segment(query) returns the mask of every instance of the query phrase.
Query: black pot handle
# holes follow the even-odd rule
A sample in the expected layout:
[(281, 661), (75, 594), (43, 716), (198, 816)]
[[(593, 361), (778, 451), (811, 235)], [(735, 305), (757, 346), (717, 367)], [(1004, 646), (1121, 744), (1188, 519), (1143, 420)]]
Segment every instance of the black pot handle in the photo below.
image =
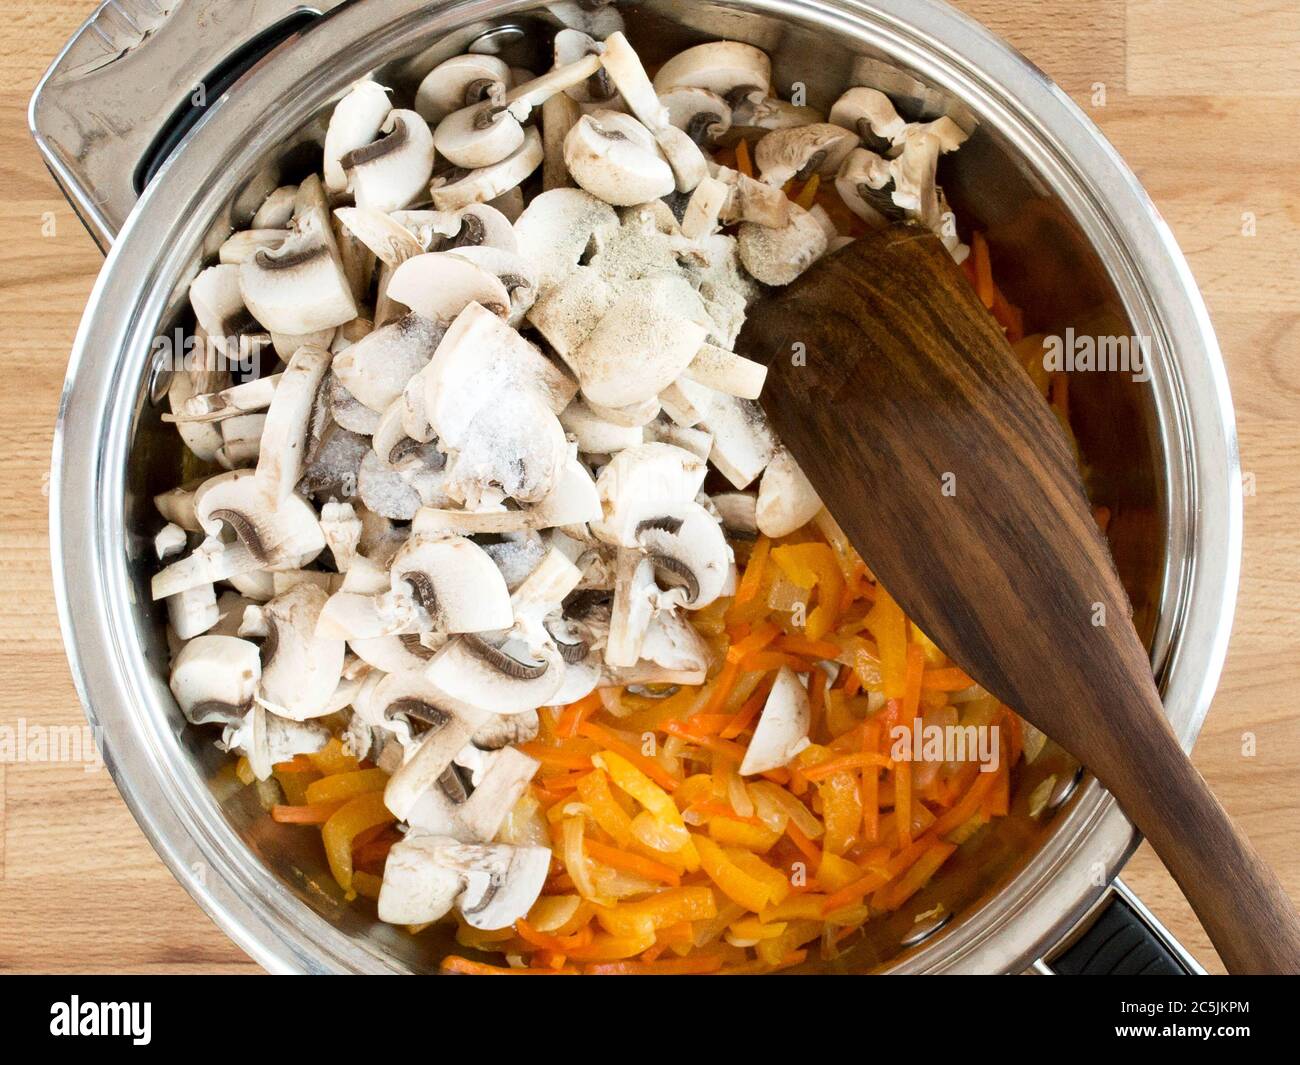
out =
[(1204, 975), (1205, 970), (1168, 932), (1147, 908), (1120, 880), (1116, 879), (1101, 900), (1057, 949), (1034, 966), (1039, 973), (1057, 975)]

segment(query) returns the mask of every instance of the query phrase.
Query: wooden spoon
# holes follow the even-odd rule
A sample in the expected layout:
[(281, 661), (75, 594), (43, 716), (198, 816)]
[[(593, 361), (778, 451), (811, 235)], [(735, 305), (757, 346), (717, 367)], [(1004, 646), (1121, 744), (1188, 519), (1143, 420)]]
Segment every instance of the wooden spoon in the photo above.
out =
[(916, 227), (893, 227), (854, 241), (754, 307), (736, 349), (769, 365), (762, 403), (773, 425), (866, 563), (909, 616), (973, 678), (1074, 755), (1110, 790), (1174, 875), (1229, 970), (1240, 972), (1300, 972), (1300, 921), (1282, 886), (1240, 833), (1183, 752), (1163, 712), (1147, 655), (1130, 620), (1130, 607), (1084, 494), (1075, 457), (1059, 425), (960, 269), (933, 235)]

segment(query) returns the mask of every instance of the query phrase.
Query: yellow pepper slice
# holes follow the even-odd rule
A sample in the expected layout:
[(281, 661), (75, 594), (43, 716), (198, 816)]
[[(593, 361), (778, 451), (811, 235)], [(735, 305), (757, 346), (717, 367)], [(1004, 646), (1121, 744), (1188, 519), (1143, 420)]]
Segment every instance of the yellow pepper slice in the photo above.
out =
[(592, 757), (593, 764), (607, 773), (613, 784), (629, 795), (661, 822), (671, 830), (679, 830), (684, 834), (685, 843), (677, 852), (690, 872), (699, 868), (699, 856), (673, 798), (639, 769), (626, 759), (611, 751), (604, 751)]
[(785, 873), (769, 865), (752, 852), (736, 848), (725, 848), (724, 853), (729, 860), (746, 874), (763, 883), (767, 889), (770, 904), (780, 904), (788, 897), (792, 889), (790, 881)]
[(346, 752), (341, 741), (336, 737), (331, 739), (320, 751), (307, 755), (315, 768), (324, 775), (329, 775), (357, 770), (359, 766), (358, 760)]
[(883, 693), (888, 698), (902, 698), (906, 689), (906, 667), (907, 621), (902, 610), (883, 587), (877, 585), (877, 597), (873, 606), (864, 619), (864, 623), (876, 640), (880, 659)]
[(801, 588), (809, 590), (817, 588), (817, 605), (809, 613), (804, 626), (805, 635), (811, 639), (819, 639), (834, 628), (839, 616), (840, 602), (844, 586), (844, 579), (834, 552), (830, 546), (824, 543), (811, 542), (783, 546), (772, 549), (771, 557), (790, 580)]
[(862, 869), (855, 863), (831, 851), (825, 851), (816, 873), (817, 882), (828, 892), (834, 892), (863, 878)]
[(781, 834), (762, 825), (723, 816), (715, 816), (709, 819), (708, 828), (710, 838), (725, 846), (733, 846), (759, 853), (766, 853), (780, 840)]
[(610, 789), (609, 780), (605, 773), (598, 769), (578, 779), (577, 792), (596, 825), (611, 836), (620, 847), (625, 847), (632, 838), (632, 819), (619, 804)]
[(384, 804), (382, 790), (358, 795), (344, 804), (326, 821), (322, 829), (322, 835), (331, 872), (340, 886), (351, 898), (354, 894), (353, 881), (352, 845), (356, 836), (367, 829), (384, 824), (392, 823), (397, 820)]
[(770, 885), (743, 870), (731, 860), (721, 846), (706, 837), (697, 837), (696, 841), (702, 869), (724, 894), (746, 910), (757, 913), (772, 903)]
[(306, 787), (306, 802), (310, 804), (336, 802), (344, 801), (364, 793), (383, 790), (388, 780), (388, 774), (381, 769), (373, 768), (333, 774), (314, 781)]
[(621, 903), (611, 907), (601, 907), (596, 910), (596, 918), (601, 927), (614, 936), (643, 936), (682, 922), (711, 919), (717, 916), (718, 910), (713, 890), (703, 885), (664, 890), (640, 901)]

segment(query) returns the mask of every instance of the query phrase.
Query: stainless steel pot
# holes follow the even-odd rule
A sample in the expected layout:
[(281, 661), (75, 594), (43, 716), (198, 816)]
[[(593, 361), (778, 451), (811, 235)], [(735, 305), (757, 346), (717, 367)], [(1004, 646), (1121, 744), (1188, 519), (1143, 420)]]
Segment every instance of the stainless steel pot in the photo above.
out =
[[(340, 899), (308, 834), (275, 831), (205, 737), (185, 727), (166, 686), (167, 651), (159, 612), (149, 600), (151, 495), (179, 481), (179, 448), (152, 403), (151, 341), (182, 320), (187, 281), (270, 186), (298, 175), (332, 102), (368, 70), (406, 93), (435, 61), (465, 49), (496, 50), (525, 65), (555, 17), (534, 2), (404, 0), (329, 2), (187, 0), (163, 15), (153, 3), (113, 0), (98, 11), (57, 59), (31, 102), (32, 131), (65, 192), (109, 255), (82, 322), (68, 371), (55, 444), (50, 528), (61, 623), (80, 694), (120, 792), (162, 858), (205, 910), (261, 965), (280, 971), (428, 971), (447, 944), (433, 933), (414, 940)], [(986, 227), (1005, 286), (1037, 330), (1149, 337), (1153, 372), (1147, 385), (1110, 373), (1078, 374), (1072, 384), (1075, 423), (1095, 500), (1113, 508), (1112, 545), (1176, 731), (1189, 748), (1207, 709), (1224, 657), (1238, 577), (1242, 507), (1234, 427), (1225, 374), (1204, 306), (1171, 235), (1132, 174), (1089, 121), (1048, 78), (974, 22), (934, 0), (650, 0), (624, 11), (631, 39), (653, 60), (701, 39), (723, 36), (751, 41), (773, 54), (777, 84), (804, 83), (810, 104), (825, 106), (849, 83), (876, 84), (903, 100), (912, 117), (947, 112), (976, 132), (943, 178), (960, 217)], [(1137, 841), (1131, 825), (1104, 791), (1051, 749), (1020, 780), (1012, 815), (976, 836), (907, 909), (872, 925), (869, 936), (829, 968), (840, 971), (1016, 972), (1040, 961), (1093, 910)], [(1028, 818), (1025, 797), (1050, 772), (1058, 780), (1048, 813)], [(207, 97), (196, 126), (184, 106), (201, 84)], [(940, 901), (946, 911), (917, 922)]]

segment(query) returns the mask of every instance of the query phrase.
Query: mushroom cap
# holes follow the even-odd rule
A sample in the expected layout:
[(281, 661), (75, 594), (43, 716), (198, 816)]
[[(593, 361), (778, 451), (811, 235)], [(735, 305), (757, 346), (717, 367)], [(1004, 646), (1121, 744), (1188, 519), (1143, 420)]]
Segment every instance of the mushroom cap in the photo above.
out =
[(612, 34), (605, 40), (601, 63), (621, 95), (628, 110), (650, 130), (655, 131), (669, 124), (669, 116), (666, 108), (657, 96), (656, 91), (645, 71), (639, 57), (622, 32), (618, 31)]
[(476, 169), (494, 164), (508, 157), (523, 144), (524, 131), (518, 120), (501, 106), (488, 100), (459, 109), (442, 118), (434, 132), (433, 143), (437, 153), (457, 167)]
[(288, 226), (292, 218), (296, 199), (297, 185), (287, 185), (278, 187), (268, 194), (251, 219), (250, 228), (255, 230), (280, 229)]
[(256, 475), (270, 498), (277, 506), (293, 492), (302, 475), (308, 451), (318, 439), (325, 417), (325, 398), (323, 392), (332, 357), (327, 350), (303, 346), (290, 358), (271, 399), (262, 431)]
[(347, 277), (343, 270), (331, 227), (323, 214), (312, 210), (295, 221), (296, 230), (276, 250), (263, 249), (238, 267), (239, 287), (247, 308), (262, 326), (273, 332), (291, 335), (301, 335), (341, 325), (357, 317), (357, 309)]
[(519, 253), (518, 243), (513, 227), (513, 223), (499, 208), (487, 203), (467, 205), (454, 213), (457, 228), (445, 237), (439, 250), (446, 252), (454, 251), (458, 252), (471, 248), (495, 249), (507, 253)]
[(636, 446), (644, 442), (645, 432), (642, 426), (628, 426), (607, 420), (594, 412), (584, 401), (579, 400), (570, 404), (560, 416), (560, 421), (565, 431), (576, 439), (580, 452), (611, 455), (626, 448)]
[(348, 153), (372, 142), (378, 134), (391, 110), (388, 90), (368, 78), (354, 84), (347, 94), (336, 104), (327, 128), (323, 151), (323, 170), (325, 186), (330, 193), (339, 194), (347, 191), (349, 183), (344, 169), (340, 161)]
[(541, 648), (536, 659), (516, 641), (506, 641), (500, 646), (477, 635), (468, 635), (452, 640), (439, 651), (425, 672), (445, 705), (466, 713), (520, 714), (548, 705), (564, 680), (565, 663), (554, 645)]
[[(573, 27), (558, 30), (555, 36), (552, 51), (555, 66), (562, 67), (576, 62), (590, 55), (601, 55), (604, 45), (589, 34)], [(614, 107), (617, 90), (610, 81), (607, 71), (602, 66), (586, 78), (566, 88), (563, 93), (571, 100), (582, 103)]]
[[(761, 407), (755, 402), (728, 395), (686, 379), (680, 379), (674, 386), (693, 415), (693, 423), (711, 433), (714, 439), (708, 460), (738, 489), (747, 488), (762, 471), (775, 453), (776, 441)], [(677, 414), (684, 413), (665, 404), (665, 409), (677, 420)]]
[(535, 846), (513, 846), (506, 844), (483, 844), (479, 845), (445, 844), (438, 850), (440, 860), (466, 877), (466, 889), (457, 901), (457, 907), (469, 926), (485, 930), (508, 928), (526, 915), (540, 894), (549, 872), (551, 857), (550, 848)]
[(906, 217), (906, 211), (893, 200), (893, 177), (889, 161), (864, 148), (856, 148), (843, 161), (835, 179), (836, 189), (845, 205), (856, 215), (875, 228)]
[(408, 593), (431, 618), (436, 631), (450, 633), (494, 631), (509, 628), (514, 618), (509, 592), (501, 572), (483, 548), (467, 538), (456, 536), (435, 539), (412, 535), (396, 554), (391, 565), (392, 589)]
[(381, 921), (398, 925), (420, 925), (439, 920), (449, 912), (464, 889), (464, 881), (460, 873), (440, 864), (437, 853), (438, 847), (445, 842), (444, 837), (412, 831), (392, 846), (384, 866), (383, 880), (377, 902), (377, 914)]
[(430, 321), (446, 326), (471, 303), (475, 303), (504, 318), (509, 314), (510, 304), (509, 293), (497, 277), (468, 259), (451, 253), (437, 252), (422, 254), (407, 260), (397, 267), (389, 281), (387, 295)]
[(783, 767), (809, 744), (808, 734), (811, 718), (809, 697), (803, 684), (789, 667), (782, 666), (770, 692), (739, 770), (741, 775), (750, 776)]
[(423, 314), (413, 311), (377, 329), (346, 349), (334, 358), (333, 369), (340, 384), (357, 400), (376, 412), (383, 412), (401, 397), (407, 384), (429, 361), (446, 331), (444, 326)]
[(188, 290), (189, 300), (197, 321), (207, 338), (222, 351), (230, 352), (240, 334), (255, 324), (246, 305), (240, 282), (241, 270), (239, 264), (223, 263), (201, 270), (191, 282)]
[(863, 147), (881, 155), (900, 140), (907, 124), (898, 115), (892, 102), (883, 92), (867, 87), (852, 87), (844, 92), (832, 106), (827, 121), (853, 131), (858, 136)]
[(754, 151), (754, 161), (764, 182), (771, 185), (782, 186), (792, 179), (805, 180), (813, 174), (834, 174), (846, 156), (858, 146), (857, 133), (830, 123), (816, 123), (808, 125), (772, 130), (759, 140)]
[(480, 244), (457, 247), (446, 252), (466, 259), (495, 276), (507, 291), (509, 298), (508, 323), (517, 329), (536, 299), (538, 288), (538, 278), (536, 270), (522, 255), (496, 247)]
[(427, 249), (411, 230), (397, 221), (392, 215), (372, 208), (342, 207), (335, 209), (335, 217), (385, 265), (395, 266)]
[(702, 488), (708, 465), (697, 456), (679, 447), (656, 442), (638, 445), (618, 452), (600, 472), (596, 482), (596, 488), (602, 507), (602, 519), (592, 525), (592, 532), (603, 541), (629, 547), (638, 546), (638, 524), (644, 519), (694, 500)]
[(566, 136), (564, 147), (565, 162), (572, 177), (582, 188), (610, 204), (627, 206), (658, 199), (675, 191), (676, 180), (672, 169), (647, 128), (631, 116), (611, 111), (601, 110), (583, 115)]
[(791, 204), (788, 224), (780, 229), (749, 222), (741, 223), (738, 234), (738, 250), (740, 258), (747, 271), (757, 280), (769, 285), (786, 285), (793, 281), (826, 252), (828, 242), (826, 234), (817, 219), (796, 204)]
[(435, 124), (454, 111), (486, 98), (494, 86), (506, 87), (510, 81), (510, 69), (504, 61), (493, 55), (471, 53), (453, 57), (439, 64), (424, 77), (417, 90), (414, 109), (429, 123)]
[(666, 591), (657, 598), (661, 605), (679, 605), (691, 610), (697, 610), (709, 605), (721, 594), (731, 574), (733, 555), (718, 521), (697, 503), (691, 502), (648, 515), (636, 524), (635, 541), (655, 567), (656, 581)]
[(299, 583), (261, 608), (269, 631), (261, 650), (263, 662), (257, 697), (259, 703), (278, 716), (297, 721), (309, 720), (332, 712), (331, 700), (341, 675), (346, 647), (343, 640), (321, 633), (317, 625), (329, 596), (323, 589), (312, 583)]
[(268, 568), (295, 568), (300, 557), (324, 549), (324, 538), (314, 509), (302, 497), (291, 494), (277, 503), (269, 496), (253, 470), (236, 470), (210, 478), (195, 493), (195, 515), (207, 536), (218, 536), (223, 524), (228, 524), (238, 536), (240, 543), (261, 566)]
[(723, 97), (715, 92), (696, 86), (678, 85), (659, 93), (659, 101), (667, 111), (668, 121), (674, 126), (684, 131), (698, 144), (716, 141), (732, 127), (732, 109)]
[(491, 201), (516, 187), (542, 163), (543, 155), (541, 134), (532, 126), (525, 128), (523, 142), (517, 150), (499, 162), (464, 173), (456, 169), (432, 181), (430, 191), (435, 207), (441, 210), (458, 210), (471, 204)]
[(789, 535), (810, 521), (822, 509), (822, 503), (815, 490), (788, 450), (783, 447), (778, 449), (762, 475), (755, 510), (755, 519), (759, 531), (770, 539)]
[(472, 502), (480, 498), (486, 489), (498, 489), (507, 497), (521, 503), (539, 502), (554, 489), (568, 454), (568, 446), (564, 431), (557, 418), (538, 391), (527, 388), (503, 390), (494, 401), (482, 404), (471, 420), (461, 444), (450, 464), (446, 489), (452, 496)]
[(682, 316), (677, 282), (689, 289), (688, 283), (665, 277), (644, 279), (626, 284), (621, 294), (572, 357), (584, 397), (604, 407), (622, 407), (640, 403), (655, 396), (679, 377), (703, 346), (709, 330)]
[(251, 703), (261, 675), (261, 661), (257, 644), (230, 635), (200, 635), (188, 641), (173, 662), (169, 680), (169, 686), (183, 714), (193, 724), (221, 723), (229, 724), (239, 720)]
[(582, 257), (594, 243), (599, 247), (619, 226), (618, 216), (609, 204), (582, 189), (559, 188), (544, 192), (534, 198), (515, 222), (514, 229), (520, 254), (533, 265), (539, 276), (539, 293), (544, 294), (575, 271)]
[(390, 111), (381, 128), (379, 138), (342, 156), (341, 164), (347, 173), (358, 207), (389, 211), (403, 208), (421, 197), (432, 173), (435, 157), (434, 136), (425, 121), (414, 111), (395, 109)]
[(771, 75), (771, 62), (767, 54), (756, 47), (737, 41), (714, 41), (694, 46), (675, 55), (660, 67), (654, 78), (654, 87), (661, 93), (677, 86), (694, 86), (707, 89), (729, 100), (732, 94), (757, 94), (764, 97), (770, 95)]
[(376, 688), (370, 702), (383, 708), (385, 718), (395, 715), (414, 716), (427, 727), (414, 738), (417, 745), (387, 782), (384, 793), (385, 806), (400, 820), (404, 820), (422, 796), (436, 785), (452, 763), (455, 754), (468, 743), (481, 714), (468, 718), (449, 709), (424, 674), (387, 676)]

